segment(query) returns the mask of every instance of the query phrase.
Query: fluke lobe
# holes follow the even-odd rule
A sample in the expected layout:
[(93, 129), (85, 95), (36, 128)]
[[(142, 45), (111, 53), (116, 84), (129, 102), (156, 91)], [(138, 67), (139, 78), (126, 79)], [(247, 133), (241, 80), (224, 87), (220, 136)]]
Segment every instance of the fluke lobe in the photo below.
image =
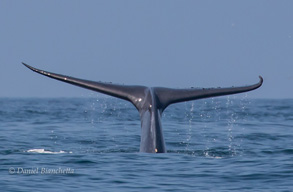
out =
[(40, 70), (23, 63), (27, 67), (33, 71), (51, 78), (55, 79), (78, 86), (102, 93), (131, 102), (139, 112), (141, 121), (141, 135), (140, 152), (153, 153), (165, 153), (166, 150), (161, 122), (161, 117), (164, 110), (170, 105), (175, 103), (211, 97), (227, 95), (240, 93), (250, 91), (259, 88), (263, 82), (263, 78), (259, 75), (260, 81), (253, 85), (239, 87), (223, 88), (205, 88), (199, 89), (195, 88), (183, 89), (176, 89), (161, 87), (130, 86), (124, 85), (118, 85), (110, 83), (105, 83), (86, 80)]

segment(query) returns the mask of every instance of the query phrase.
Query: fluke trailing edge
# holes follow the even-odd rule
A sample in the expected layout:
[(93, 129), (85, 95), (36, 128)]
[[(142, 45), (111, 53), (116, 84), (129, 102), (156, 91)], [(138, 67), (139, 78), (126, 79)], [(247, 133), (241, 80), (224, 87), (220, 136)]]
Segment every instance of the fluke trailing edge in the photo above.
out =
[(164, 110), (171, 104), (180, 102), (225, 95), (235, 94), (250, 91), (258, 88), (263, 84), (263, 79), (260, 75), (260, 81), (256, 84), (248, 86), (227, 88), (220, 88), (198, 89), (193, 88), (187, 89), (176, 89), (160, 87), (131, 86), (121, 85), (117, 85), (109, 83), (96, 82), (53, 73), (37, 69), (23, 63), (27, 67), (33, 71), (51, 78), (55, 79), (78, 86), (102, 93), (122, 99), (129, 101), (134, 105), (140, 114), (141, 124), (141, 135), (140, 152), (155, 153), (164, 153), (166, 150), (161, 122), (161, 117)]

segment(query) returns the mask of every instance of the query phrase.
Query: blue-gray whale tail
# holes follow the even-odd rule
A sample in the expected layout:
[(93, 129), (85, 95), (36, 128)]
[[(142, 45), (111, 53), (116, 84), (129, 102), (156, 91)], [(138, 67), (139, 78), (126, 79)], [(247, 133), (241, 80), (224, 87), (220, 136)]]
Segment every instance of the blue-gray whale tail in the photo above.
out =
[(33, 71), (51, 78), (56, 79), (71, 84), (95, 91), (126, 100), (132, 103), (140, 113), (141, 123), (141, 141), (140, 152), (147, 152), (155, 153), (160, 152), (166, 152), (161, 123), (161, 116), (164, 110), (170, 105), (175, 103), (193, 100), (226, 95), (241, 93), (254, 90), (260, 87), (263, 82), (263, 78), (259, 75), (260, 81), (253, 85), (239, 87), (223, 88), (204, 88), (200, 89), (196, 88), (182, 89), (176, 89), (160, 87), (152, 87), (138, 86), (120, 85), (109, 83), (99, 82), (86, 80), (49, 72), (35, 68), (23, 63), (27, 67)]

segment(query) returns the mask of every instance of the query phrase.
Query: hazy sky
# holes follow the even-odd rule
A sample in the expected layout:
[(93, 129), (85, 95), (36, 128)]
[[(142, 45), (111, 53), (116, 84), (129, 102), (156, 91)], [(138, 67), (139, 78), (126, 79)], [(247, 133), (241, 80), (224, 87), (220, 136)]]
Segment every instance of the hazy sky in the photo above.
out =
[(214, 1), (160, 0), (131, 0), (102, 1), (94, 0), (55, 0), (32, 1), (0, 0), (0, 97), (76, 97), (93, 95), (91, 91), (56, 81), (32, 72), (22, 66), (21, 62), (49, 71), (91, 80), (109, 81), (124, 84), (171, 87), (175, 88), (198, 87), (238, 86), (257, 83), (259, 74), (264, 77), (264, 84), (260, 89), (248, 93), (248, 97), (267, 98), (293, 98), (293, 1), (252, 0), (234, 1)]

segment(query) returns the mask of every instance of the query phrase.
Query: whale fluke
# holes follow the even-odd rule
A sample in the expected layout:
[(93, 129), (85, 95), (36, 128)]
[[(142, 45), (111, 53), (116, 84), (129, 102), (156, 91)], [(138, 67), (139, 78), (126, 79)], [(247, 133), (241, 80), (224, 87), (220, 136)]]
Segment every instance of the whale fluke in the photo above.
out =
[(168, 105), (175, 103), (206, 98), (220, 96), (235, 94), (244, 92), (251, 91), (258, 88), (262, 85), (263, 81), (263, 77), (259, 76), (260, 80), (259, 82), (253, 85), (239, 87), (223, 88), (204, 88), (200, 89), (196, 88), (182, 89), (158, 88), (155, 88), (155, 91), (162, 106), (160, 107), (164, 110)]
[(56, 79), (71, 84), (95, 91), (129, 101), (136, 107), (139, 112), (141, 121), (141, 141), (140, 150), (141, 152), (156, 153), (162, 153), (166, 151), (161, 122), (161, 116), (164, 110), (171, 104), (187, 101), (206, 98), (240, 93), (250, 91), (259, 88), (263, 82), (263, 78), (259, 75), (260, 81), (253, 85), (239, 87), (198, 89), (193, 88), (187, 89), (174, 89), (161, 87), (157, 87), (135, 86), (120, 85), (86, 80), (49, 72), (32, 67), (24, 63), (21, 63), (33, 71), (51, 78)]
[(27, 64), (22, 62), (23, 65), (35, 72), (51, 78), (71, 84), (88, 89), (105, 94), (112, 96), (129, 101), (134, 104), (135, 104), (139, 97), (147, 87), (141, 86), (134, 86), (120, 85), (109, 83), (99, 82), (86, 80), (68, 76), (59, 74), (53, 73), (35, 68)]

